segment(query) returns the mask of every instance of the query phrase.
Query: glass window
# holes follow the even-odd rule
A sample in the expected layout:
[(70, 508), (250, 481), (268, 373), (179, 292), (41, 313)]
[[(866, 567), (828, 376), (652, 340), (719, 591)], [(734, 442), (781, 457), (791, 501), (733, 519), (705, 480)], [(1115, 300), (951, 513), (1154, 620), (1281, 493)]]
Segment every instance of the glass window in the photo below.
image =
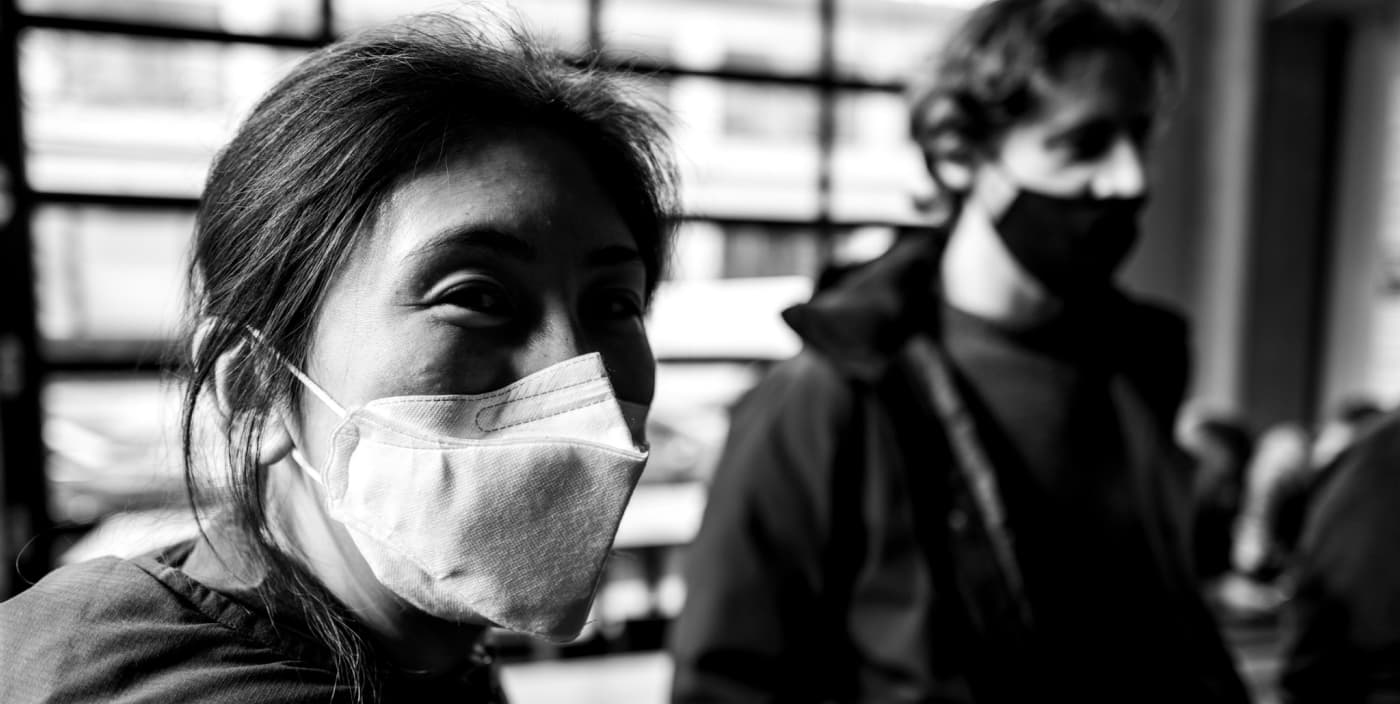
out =
[(873, 81), (903, 81), (942, 44), (950, 32), (970, 8), (982, 4), (985, 0), (836, 0), (835, 62), (838, 74)]
[(725, 276), (731, 278), (748, 277), (797, 276), (813, 278), (818, 274), (823, 258), (823, 246), (815, 230), (800, 227), (789, 231), (775, 231), (770, 226), (748, 225), (727, 225), (725, 229)]
[(152, 211), (95, 207), (43, 206), (34, 213), (33, 230), (40, 334), (48, 341), (155, 341), (169, 338), (177, 326), (182, 299), (185, 260), (193, 226), (193, 213), (178, 211)]
[(639, 55), (672, 64), (682, 69), (703, 70), (735, 69), (786, 75), (810, 75), (816, 73), (820, 64), (820, 32), (817, 0), (605, 0), (602, 5), (601, 32), (604, 48), (612, 55), (622, 58)]
[(682, 223), (677, 232), (674, 253), (667, 277), (673, 280), (703, 280), (731, 278), (796, 276), (811, 279), (818, 275), (825, 251), (816, 227), (801, 222), (790, 225), (734, 223), (722, 223), (705, 220), (693, 220)]
[[(588, 26), (588, 3), (584, 0), (487, 0), (471, 5), (481, 5), (506, 17), (519, 16), (530, 31), (548, 43), (567, 51), (581, 53), (587, 48)], [(458, 0), (397, 0), (391, 3), (380, 0), (333, 0), (334, 20), (337, 32), (345, 33), (388, 22), (404, 15), (430, 11), (451, 13), (458, 12), (469, 6)]]
[(838, 96), (836, 108), (836, 142), (832, 157), (831, 213), (834, 220), (850, 222), (870, 221), (914, 224), (925, 220), (916, 207), (916, 199), (930, 191), (931, 183), (919, 151), (908, 135), (907, 109), (903, 97), (896, 93), (863, 91), (844, 93)]
[(50, 378), (42, 394), (44, 413), (43, 436), (48, 455), (51, 508), (56, 520), (86, 523), (117, 511), (134, 511), (181, 506), (185, 501), (178, 438), (180, 391), (177, 386), (154, 375), (62, 375)]
[(820, 160), (816, 131), (819, 98), (812, 88), (744, 81), (724, 81), (700, 77), (678, 77), (670, 79), (651, 79), (651, 92), (669, 109), (676, 154), (681, 171), (683, 206), (688, 213), (719, 217), (805, 219), (816, 219), (819, 210), (818, 183)]
[(20, 9), (26, 13), (91, 18), (222, 31), (245, 34), (273, 34), (310, 36), (318, 33), (321, 28), (318, 0), (123, 0), (116, 2), (109, 0), (19, 0)]
[(30, 30), (23, 35), (21, 44), (24, 126), (28, 149), (28, 177), (36, 190), (193, 197), (199, 193), (213, 154), (231, 135), (243, 113), (305, 52), (242, 44), (161, 40), (81, 32)]

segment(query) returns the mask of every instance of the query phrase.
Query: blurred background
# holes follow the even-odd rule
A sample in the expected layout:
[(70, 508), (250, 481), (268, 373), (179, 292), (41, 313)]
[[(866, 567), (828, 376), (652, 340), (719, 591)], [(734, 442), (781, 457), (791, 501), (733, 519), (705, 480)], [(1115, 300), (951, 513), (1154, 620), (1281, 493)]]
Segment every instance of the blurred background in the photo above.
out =
[[(0, 445), (0, 599), (17, 592), (56, 565), (103, 554), (131, 554), (190, 534), (174, 434), (179, 392), (167, 377), (181, 301), (182, 269), (195, 206), (209, 160), (256, 98), (303, 54), (346, 33), (416, 10), (453, 8), (452, 3), (391, 0), (3, 0), (0, 11)], [(798, 349), (776, 314), (807, 296), (823, 267), (876, 257), (899, 236), (918, 236), (927, 226), (912, 205), (927, 179), (906, 134), (902, 86), (975, 0), (515, 0), (511, 5), (536, 31), (573, 56), (600, 54), (603, 65), (670, 110), (683, 178), (684, 214), (674, 264), (653, 308), (651, 331), (661, 367), (651, 429), (655, 452), (628, 514), (589, 629), (575, 645), (546, 646), (500, 638), (515, 701), (663, 701), (669, 673), (662, 646), (666, 625), (685, 597), (677, 569), (698, 522), (731, 404), (772, 363)], [(1145, 240), (1124, 274), (1127, 287), (1182, 309), (1194, 322), (1195, 369), (1190, 413), (1239, 415), (1260, 428), (1287, 421), (1314, 427), (1345, 401), (1364, 397), (1388, 407), (1400, 394), (1400, 201), (1386, 197), (1400, 182), (1400, 8), (1391, 0), (1160, 0), (1155, 2), (1178, 45), (1183, 77), (1175, 111), (1155, 151), (1153, 196)]]

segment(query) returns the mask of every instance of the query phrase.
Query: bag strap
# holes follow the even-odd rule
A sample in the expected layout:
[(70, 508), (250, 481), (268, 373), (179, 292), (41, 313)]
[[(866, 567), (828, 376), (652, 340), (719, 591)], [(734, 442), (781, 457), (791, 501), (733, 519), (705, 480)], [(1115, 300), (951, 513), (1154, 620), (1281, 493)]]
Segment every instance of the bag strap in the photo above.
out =
[(1025, 583), (1015, 554), (1014, 538), (1007, 521), (1005, 507), (995, 470), (977, 432), (974, 419), (963, 399), (946, 358), (940, 349), (926, 335), (916, 335), (910, 339), (901, 352), (899, 359), (904, 372), (916, 383), (923, 399), (940, 421), (951, 451), (953, 465), (969, 491), (1002, 575), (1023, 625), (1029, 629), (1033, 622), (1029, 602), (1025, 595)]

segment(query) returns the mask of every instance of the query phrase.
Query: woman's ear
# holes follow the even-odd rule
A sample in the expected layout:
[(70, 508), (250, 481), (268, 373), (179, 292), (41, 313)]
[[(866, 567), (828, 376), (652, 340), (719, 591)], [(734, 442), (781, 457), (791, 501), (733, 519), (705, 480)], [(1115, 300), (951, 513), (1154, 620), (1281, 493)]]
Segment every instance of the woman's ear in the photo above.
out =
[[(211, 386), (216, 407), (222, 422), (226, 425), (236, 422), (237, 410), (240, 404), (238, 377), (245, 372), (243, 367), (250, 363), (248, 356), (254, 353), (253, 346), (245, 339), (240, 339), (219, 354), (214, 364)], [(258, 463), (264, 465), (270, 465), (288, 456), (293, 448), (292, 436), (286, 417), (286, 404), (279, 403), (264, 416), (258, 451)], [(221, 322), (211, 319), (200, 324), (195, 333), (193, 343), (193, 354), (197, 358), (204, 345), (209, 341), (209, 336)]]

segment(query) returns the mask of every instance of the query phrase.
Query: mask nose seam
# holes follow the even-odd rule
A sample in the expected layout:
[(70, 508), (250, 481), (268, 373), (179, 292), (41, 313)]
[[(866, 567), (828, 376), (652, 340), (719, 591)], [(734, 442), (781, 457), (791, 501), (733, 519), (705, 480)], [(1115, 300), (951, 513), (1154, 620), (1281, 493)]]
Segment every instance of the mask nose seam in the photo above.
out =
[(579, 405), (566, 408), (516, 421), (505, 425), (494, 426), (490, 428), (484, 427), (481, 423), (481, 417), (486, 409), (478, 413), (475, 419), (476, 428), (483, 433), (499, 431), (532, 423), (537, 421), (606, 403), (612, 399), (609, 395), (605, 397)]

